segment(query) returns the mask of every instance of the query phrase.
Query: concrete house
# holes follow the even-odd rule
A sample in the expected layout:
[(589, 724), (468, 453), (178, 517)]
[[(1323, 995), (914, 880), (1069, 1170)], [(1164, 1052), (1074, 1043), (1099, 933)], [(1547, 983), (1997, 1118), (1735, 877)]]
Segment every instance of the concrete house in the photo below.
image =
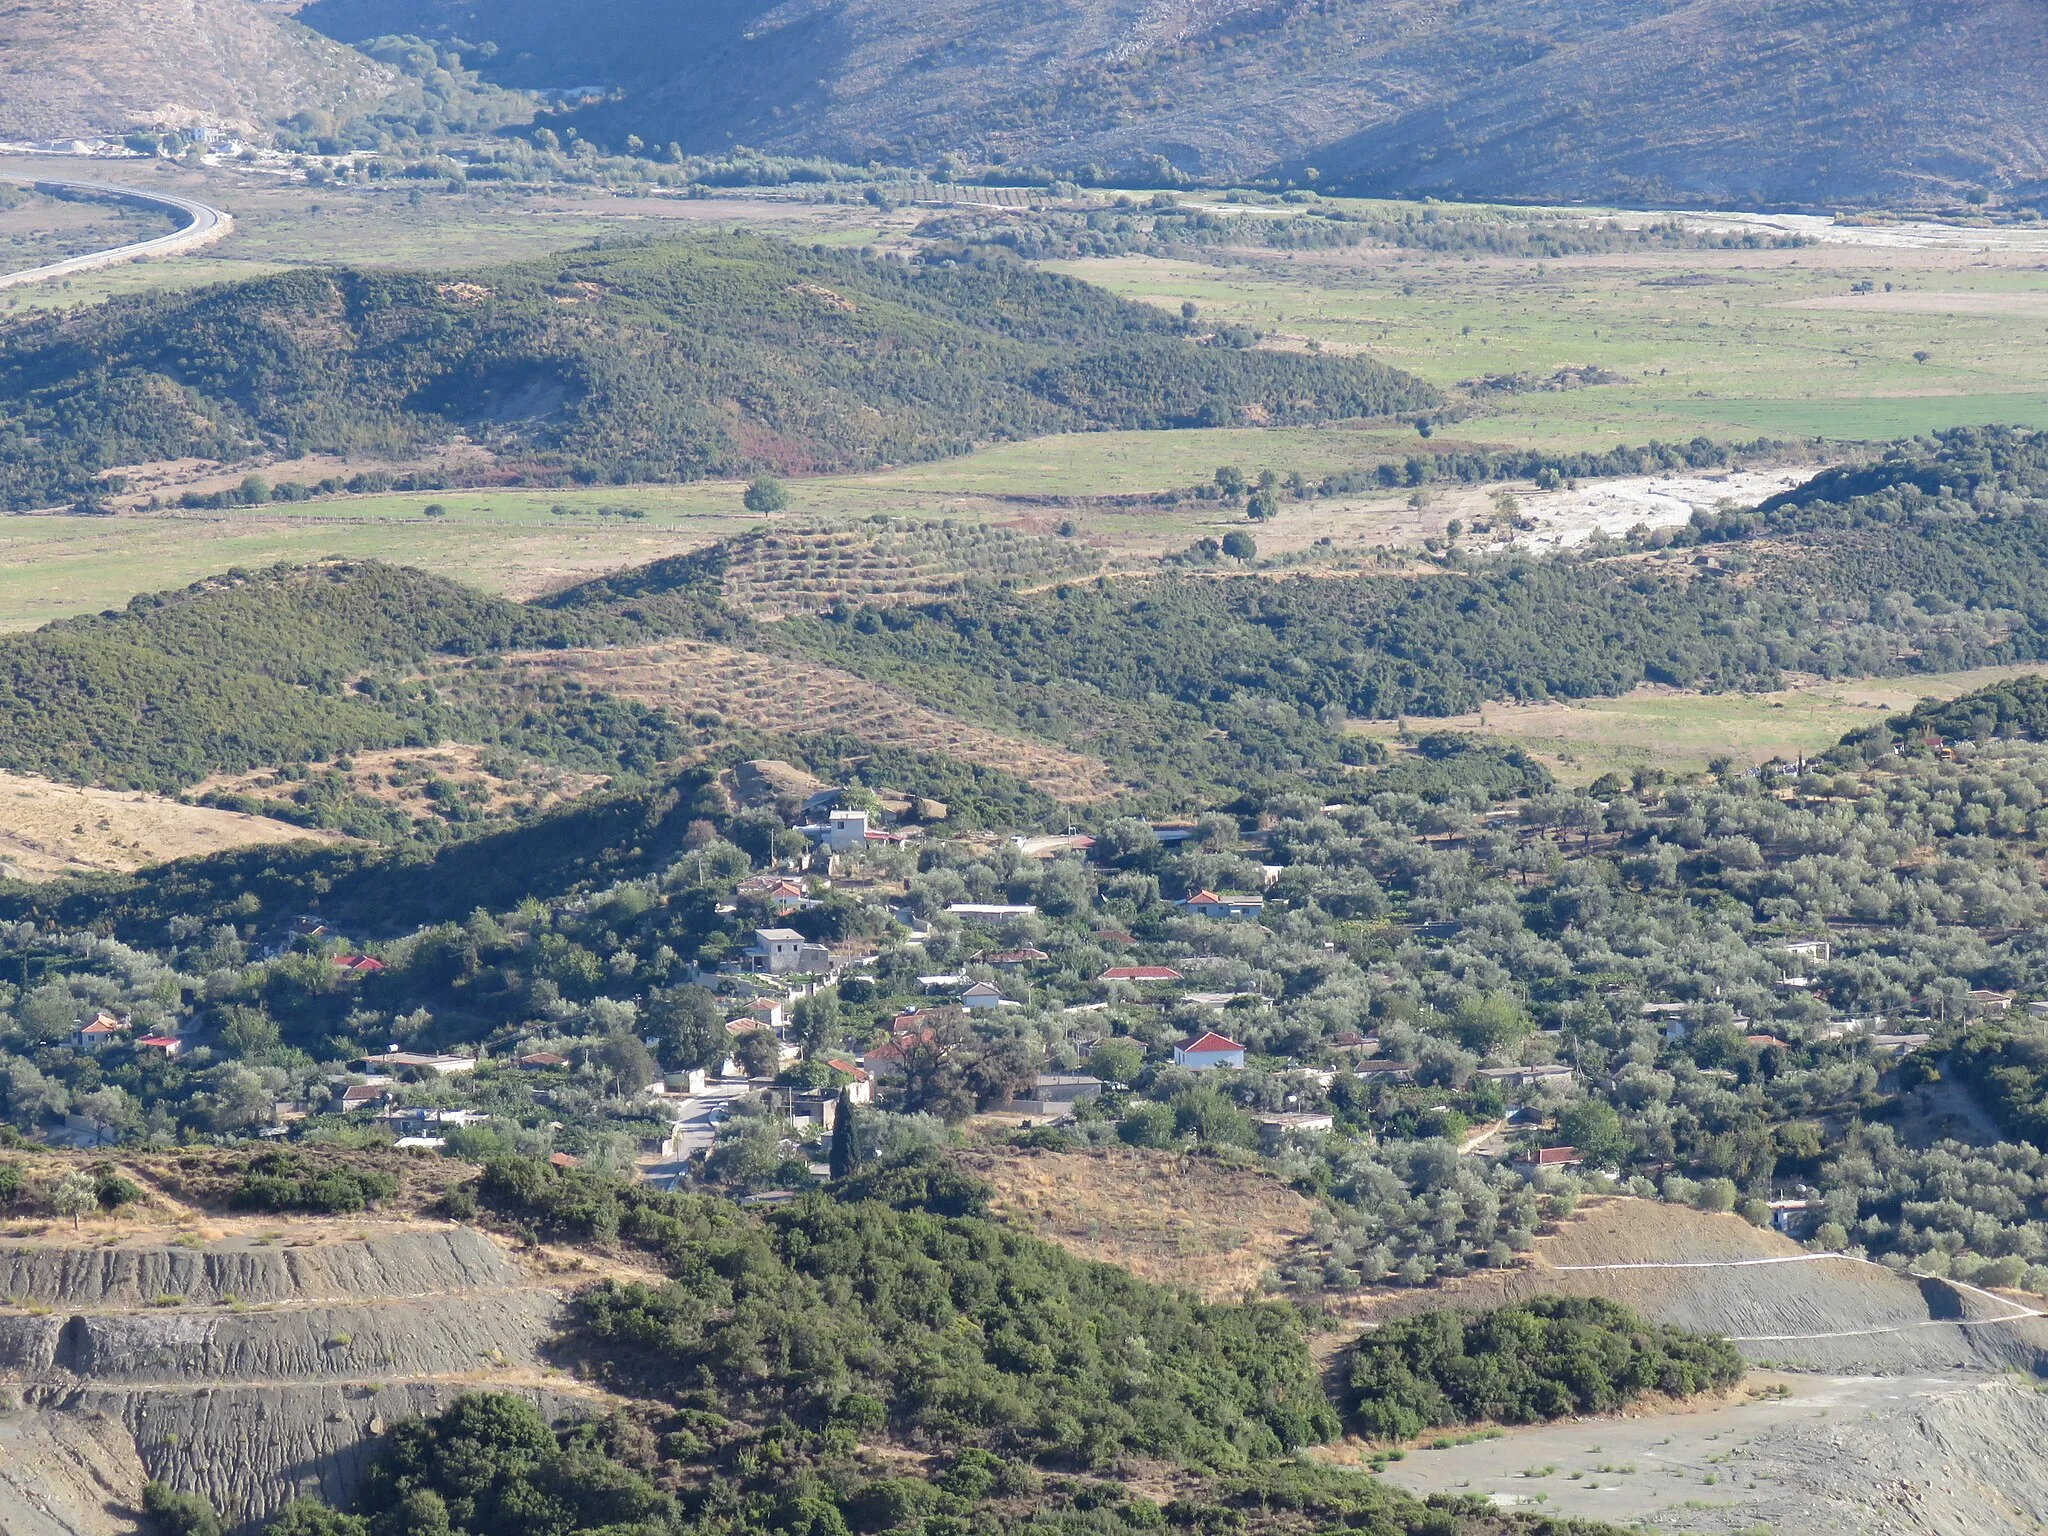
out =
[(1000, 989), (992, 983), (983, 981), (972, 984), (961, 994), (960, 1003), (969, 1010), (1001, 1007), (1010, 1005), (1010, 1001), (1004, 997)]
[(755, 943), (743, 953), (754, 969), (772, 974), (823, 973), (833, 969), (832, 955), (828, 947), (809, 940), (794, 930), (783, 928), (754, 930)]
[(1179, 904), (1192, 914), (1221, 919), (1256, 919), (1262, 915), (1265, 904), (1263, 898), (1255, 895), (1237, 894), (1223, 895), (1206, 890), (1198, 892)]
[(1210, 1031), (1174, 1046), (1174, 1064), (1196, 1071), (1219, 1068), (1242, 1069), (1245, 1064), (1247, 1048), (1223, 1035)]

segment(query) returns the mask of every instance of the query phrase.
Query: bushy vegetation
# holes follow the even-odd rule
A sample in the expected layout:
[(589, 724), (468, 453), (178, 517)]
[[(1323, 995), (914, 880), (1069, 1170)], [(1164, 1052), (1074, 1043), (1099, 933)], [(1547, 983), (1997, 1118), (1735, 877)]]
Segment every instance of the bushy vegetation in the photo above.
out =
[(290, 1152), (281, 1150), (258, 1155), (247, 1164), (229, 1198), (237, 1209), (341, 1214), (363, 1210), (397, 1193), (397, 1181), (387, 1172), (372, 1167), (312, 1166)]
[[(1289, 217), (1182, 207), (1178, 197), (1166, 192), (1143, 200), (1126, 195), (1088, 210), (1045, 208), (1030, 210), (969, 205), (932, 216), (917, 227), (919, 238), (967, 249), (997, 247), (1032, 261), (1102, 258), (1136, 253), (1171, 258), (1224, 247), (1305, 250), (1354, 248), (1363, 245), (1544, 260), (1616, 252), (1718, 248), (1772, 249), (1803, 246), (1808, 237), (1754, 231), (1737, 234), (1696, 231), (1675, 218), (1635, 224), (1534, 210), (1440, 207), (1398, 210), (1356, 210), (1315, 200), (1292, 206)], [(1289, 208), (1280, 198), (1239, 192), (1236, 198)]]
[(1366, 1332), (1352, 1348), (1344, 1367), (1346, 1426), (1372, 1440), (1401, 1440), (1433, 1427), (1482, 1422), (1518, 1424), (1613, 1410), (1649, 1391), (1680, 1398), (1735, 1385), (1745, 1372), (1742, 1356), (1727, 1342), (1647, 1322), (1617, 1303), (1597, 1298), (1549, 1297), (1474, 1315), (1444, 1309), (1390, 1322)]
[[(707, 1483), (687, 1480), (683, 1462), (721, 1433), (714, 1415), (614, 1413), (593, 1421), (550, 1426), (527, 1399), (500, 1392), (460, 1396), (438, 1416), (395, 1425), (370, 1470), (352, 1513), (338, 1513), (308, 1498), (289, 1505), (265, 1527), (270, 1536), (496, 1536), (509, 1532), (524, 1536), (664, 1536), (836, 1536), (885, 1531), (934, 1536), (969, 1530), (996, 1536), (1150, 1536), (1164, 1529), (1231, 1529), (1259, 1536), (1297, 1531), (1305, 1518), (1365, 1536), (1425, 1536), (1532, 1531), (1538, 1527), (1518, 1517), (1490, 1517), (1479, 1500), (1432, 1499), (1427, 1506), (1358, 1473), (1292, 1461), (1190, 1485), (1164, 1506), (1116, 1481), (1041, 1476), (1025, 1466), (970, 1447), (934, 1462), (928, 1478), (915, 1478), (782, 1427), (735, 1441), (722, 1472)], [(1550, 1520), (1540, 1524), (1544, 1536), (1596, 1536), (1603, 1527)]]
[(457, 274), (304, 270), (188, 293), (151, 294), (25, 323), (0, 342), (0, 399), (9, 409), (0, 444), (0, 503), (20, 508), (93, 495), (99, 474), (118, 465), (187, 456), (234, 459), (256, 451), (406, 451), (465, 432), (542, 483), (672, 480), (759, 470), (814, 471), (934, 457), (990, 440), (1096, 427), (1222, 425), (1248, 412), (1294, 421), (1428, 408), (1438, 397), (1429, 385), (1376, 363), (1199, 348), (1160, 312), (1009, 261), (932, 268), (725, 234)]
[[(597, 1233), (613, 1232), (657, 1248), (674, 1279), (669, 1285), (603, 1284), (580, 1299), (584, 1325), (643, 1387), (715, 1386), (718, 1411), (758, 1417), (781, 1412), (811, 1427), (833, 1422), (935, 1446), (974, 1445), (1056, 1463), (1103, 1466), (1132, 1453), (1220, 1467), (1242, 1466), (1328, 1437), (1336, 1428), (1315, 1381), (1298, 1320), (1286, 1305), (1207, 1308), (1108, 1266), (1089, 1264), (972, 1213), (973, 1188), (934, 1190), (930, 1178), (810, 1197), (748, 1223), (714, 1201), (685, 1204), (629, 1197), (531, 1165), (493, 1167), (485, 1193), (516, 1214)], [(956, 1215), (923, 1208), (932, 1199)]]

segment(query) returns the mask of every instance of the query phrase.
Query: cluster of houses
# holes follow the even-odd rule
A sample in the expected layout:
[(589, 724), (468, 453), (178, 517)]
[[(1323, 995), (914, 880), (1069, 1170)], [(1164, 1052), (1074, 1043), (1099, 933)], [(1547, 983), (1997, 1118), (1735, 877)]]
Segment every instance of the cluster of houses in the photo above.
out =
[(178, 1057), (186, 1047), (185, 1037), (178, 1035), (154, 1032), (136, 1036), (130, 1019), (101, 1010), (74, 1031), (71, 1042), (75, 1048), (95, 1052), (117, 1045), (131, 1045), (140, 1053), (154, 1053), (166, 1058)]

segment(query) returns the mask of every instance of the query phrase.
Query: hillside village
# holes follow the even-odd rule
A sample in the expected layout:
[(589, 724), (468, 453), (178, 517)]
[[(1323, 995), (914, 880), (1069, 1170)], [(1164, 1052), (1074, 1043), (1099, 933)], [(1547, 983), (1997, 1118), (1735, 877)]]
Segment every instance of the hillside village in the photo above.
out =
[[(1270, 800), (1263, 809), (1177, 821), (1109, 820), (1090, 833), (953, 830), (943, 802), (883, 787), (821, 784), (784, 763), (751, 759), (699, 780), (697, 809), (663, 874), (385, 940), (311, 912), (270, 934), (195, 929), (173, 970), (102, 938), (57, 938), (79, 958), (18, 1001), (25, 1019), (105, 1000), (6, 1068), (14, 1126), (51, 1145), (166, 1144), (201, 1131), (290, 1142), (372, 1138), (422, 1156), (538, 1155), (653, 1185), (783, 1198), (860, 1164), (968, 1134), (1063, 1148), (1196, 1146), (1260, 1165), (1329, 1201), (1329, 1213), (1280, 1278), (1320, 1292), (1515, 1266), (1548, 1208), (1622, 1186), (1838, 1245), (1850, 1234), (1902, 1266), (1943, 1254), (1938, 1233), (1899, 1219), (1882, 1187), (1913, 1168), (1913, 1141), (1968, 1130), (1936, 1119), (1893, 1143), (1842, 1117), (1844, 1104), (1916, 1103), (1938, 1054), (2013, 1015), (2048, 1016), (2048, 999), (1943, 976), (1931, 951), (1904, 993), (1854, 921), (1797, 917), (1609, 962), (1556, 991), (1545, 947), (1599, 943), (1619, 916), (1585, 904), (1613, 868), (1657, 911), (1653, 871), (1687, 816), (1791, 828), (1801, 817), (1905, 813), (1904, 787), (2042, 770), (2031, 750), (1964, 745), (1912, 766), (1865, 767), (1860, 801), (1833, 765), (1693, 787), (1613, 782), (1575, 796), (1487, 790), (1435, 802), (1371, 792), (1352, 804)], [(1952, 1260), (1956, 1273), (2048, 1282), (2030, 1203), (2004, 1217), (1988, 1195), (1971, 1220), (2017, 1223)], [(1878, 1182), (1829, 1147), (1843, 1132), (1898, 1165)], [(1452, 877), (1491, 880), (1491, 898), (1431, 894)], [(1583, 914), (1551, 934), (1523, 926), (1567, 901)], [(197, 993), (169, 977), (214, 969)], [(2039, 901), (2032, 883), (2001, 900)]]

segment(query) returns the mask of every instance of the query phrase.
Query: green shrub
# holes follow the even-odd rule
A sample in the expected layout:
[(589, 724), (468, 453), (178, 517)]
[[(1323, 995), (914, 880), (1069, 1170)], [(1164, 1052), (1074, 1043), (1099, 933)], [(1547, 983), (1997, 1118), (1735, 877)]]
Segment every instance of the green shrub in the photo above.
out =
[(160, 1536), (221, 1536), (222, 1524), (208, 1501), (200, 1495), (177, 1492), (164, 1483), (152, 1481), (146, 1484), (143, 1494), (143, 1511)]
[(1648, 1390), (1681, 1397), (1733, 1385), (1745, 1373), (1742, 1358), (1728, 1342), (1645, 1321), (1623, 1306), (1598, 1298), (1550, 1297), (1479, 1314), (1441, 1310), (1398, 1321), (1362, 1335), (1344, 1369), (1343, 1407), (1348, 1425), (1364, 1437), (1383, 1440), (1409, 1438), (1430, 1427), (1480, 1421), (1527, 1423), (1568, 1415), (1611, 1411)]

